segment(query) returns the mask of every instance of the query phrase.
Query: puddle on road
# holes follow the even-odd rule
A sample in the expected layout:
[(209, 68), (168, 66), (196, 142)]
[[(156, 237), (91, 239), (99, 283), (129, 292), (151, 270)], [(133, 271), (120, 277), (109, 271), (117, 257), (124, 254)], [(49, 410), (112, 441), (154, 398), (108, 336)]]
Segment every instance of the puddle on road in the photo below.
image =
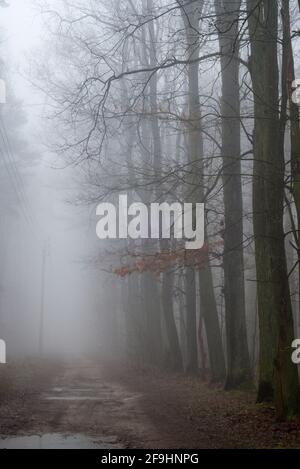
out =
[(37, 435), (5, 437), (0, 435), (0, 449), (117, 449), (122, 447), (117, 444), (117, 439), (114, 437), (104, 437), (97, 439), (92, 439), (80, 434), (76, 435), (46, 434), (41, 436)]
[(51, 396), (44, 397), (44, 400), (53, 401), (102, 401), (104, 400), (98, 397), (84, 396), (57, 396), (59, 397), (52, 396)]
[(95, 392), (95, 389), (90, 387), (74, 387), (69, 386), (69, 387), (62, 388), (64, 387), (55, 387), (51, 390), (49, 391), (57, 394), (58, 393), (64, 393), (73, 392), (74, 394), (77, 393), (91, 393)]
[(41, 399), (49, 401), (96, 401), (105, 403), (106, 401), (110, 402), (111, 398), (104, 395), (101, 389), (96, 390), (88, 386), (84, 387), (68, 386), (70, 387), (55, 387), (51, 389), (49, 393), (44, 393), (41, 397)]

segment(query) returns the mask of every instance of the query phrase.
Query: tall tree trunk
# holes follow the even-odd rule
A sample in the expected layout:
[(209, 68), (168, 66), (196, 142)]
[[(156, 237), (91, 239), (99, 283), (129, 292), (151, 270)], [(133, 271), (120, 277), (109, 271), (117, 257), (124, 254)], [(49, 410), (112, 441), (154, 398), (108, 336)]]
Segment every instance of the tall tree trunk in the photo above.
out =
[(204, 320), (207, 340), (211, 374), (211, 380), (214, 382), (223, 382), (225, 379), (226, 370), (225, 365), (225, 359), (223, 349), (220, 327), (216, 302), (213, 284), (212, 274), (208, 257), (204, 265), (199, 272), (200, 302), (201, 313)]
[(241, 0), (227, 0), (221, 1), (215, 0), (221, 59), (222, 85), (222, 103), (221, 107), (222, 123), (222, 145), (223, 183), (225, 218), (224, 241), (224, 255), (223, 259), (224, 273), (225, 318), (227, 346), (227, 368), (226, 389), (236, 388), (241, 384), (251, 380), (250, 362), (247, 339), (245, 305), (244, 263), (243, 252), (243, 211), (241, 167), (240, 118), (239, 50), (239, 20)]
[(198, 373), (198, 359), (197, 336), (196, 299), (196, 279), (195, 268), (188, 266), (185, 270), (185, 284), (186, 306), (186, 335), (187, 339), (186, 341), (187, 345), (186, 364), (186, 372), (189, 374), (194, 374)]
[(152, 273), (153, 272), (146, 272), (142, 274), (141, 281), (141, 291), (142, 305), (145, 311), (145, 326), (147, 334), (145, 338), (145, 345), (147, 361), (153, 365), (161, 367), (163, 363), (162, 339), (161, 316), (161, 307), (157, 281)]
[(135, 273), (128, 277), (128, 281), (123, 285), (127, 287), (126, 310), (125, 324), (126, 328), (126, 346), (129, 359), (135, 360), (141, 358), (144, 354), (143, 346), (145, 333), (144, 320), (145, 319), (141, 313), (139, 302), (139, 290), (138, 277)]
[[(291, 155), (290, 159), (291, 163), (291, 190), (296, 209), (297, 217), (297, 221), (291, 220), (297, 250), (298, 266), (298, 285), (300, 277), (299, 273), (300, 265), (300, 228), (299, 230), (300, 222), (300, 124), (298, 103), (293, 101), (293, 84), (295, 80), (295, 71), (293, 51), (291, 36), (290, 4), (289, 0), (282, 1), (283, 42), (282, 78), (283, 96), (285, 93), (285, 99), (289, 106), (290, 122), (290, 139)], [(299, 308), (296, 316), (300, 322)], [(287, 112), (285, 117), (287, 119)]]
[[(171, 272), (162, 272), (162, 288), (161, 292), (162, 308), (166, 325), (166, 329), (170, 350), (170, 358), (172, 368), (177, 371), (182, 370), (182, 358), (177, 329), (175, 321), (173, 306), (173, 285)], [(161, 136), (158, 117), (157, 74), (151, 76), (149, 83), (151, 119), (154, 176), (155, 180), (156, 188), (155, 192), (157, 201), (161, 201), (163, 194), (162, 188), (159, 184), (162, 172), (162, 163), (163, 157)], [(149, 39), (149, 65), (154, 67), (157, 62), (156, 53), (156, 39), (155, 35), (154, 22), (150, 21), (148, 25)], [(161, 240), (160, 245), (161, 252), (169, 251), (171, 243), (167, 240)], [(153, 14), (153, 4), (152, 0), (147, 0), (147, 14)]]
[[(203, 0), (191, 2), (188, 0), (177, 0), (180, 5), (185, 28), (187, 41), (188, 77), (189, 119), (188, 148), (188, 157), (190, 165), (191, 178), (190, 179), (190, 190), (193, 194), (191, 198), (191, 202), (205, 202), (204, 198), (203, 177), (203, 137), (201, 127), (201, 114), (199, 94), (199, 67), (197, 61), (199, 54), (200, 47), (199, 42), (199, 20), (201, 16), (203, 8)], [(213, 381), (223, 381), (225, 377), (225, 363), (216, 303), (214, 292), (212, 275), (208, 253), (205, 260), (205, 268), (199, 269), (200, 305), (205, 324), (208, 344), (210, 362), (211, 376)], [(190, 300), (193, 308), (196, 308), (196, 300)], [(195, 318), (196, 312), (192, 312)], [(196, 329), (193, 334), (197, 335)], [(193, 274), (195, 277), (195, 270)]]
[(267, 0), (247, 0), (251, 48), (251, 58), (250, 62), (255, 108), (253, 204), (258, 292), (258, 310), (260, 330), (260, 362), (258, 400), (262, 401), (274, 397), (278, 418), (293, 418), (299, 411), (299, 388), (297, 368), (291, 361), (292, 345), (294, 330), (285, 252), (283, 222), (284, 178), (284, 130), (279, 117), (279, 75), (277, 51), (278, 31), (278, 3)]
[(174, 316), (173, 301), (173, 277), (172, 272), (166, 272), (163, 274), (162, 287), (162, 304), (164, 313), (164, 317), (166, 326), (167, 336), (169, 344), (170, 356), (170, 366), (173, 371), (182, 371), (183, 367), (183, 364), (177, 329)]

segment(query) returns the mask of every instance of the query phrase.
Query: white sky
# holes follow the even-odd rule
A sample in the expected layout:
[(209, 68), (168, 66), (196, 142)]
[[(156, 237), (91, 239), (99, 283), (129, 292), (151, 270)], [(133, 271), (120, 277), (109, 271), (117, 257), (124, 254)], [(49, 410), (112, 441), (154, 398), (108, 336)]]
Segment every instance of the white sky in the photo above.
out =
[(11, 29), (8, 35), (14, 46), (19, 45), (19, 49), (26, 49), (38, 41), (39, 34), (41, 33), (41, 25), (39, 17), (32, 1), (33, 0), (9, 0), (9, 7), (1, 9), (1, 20), (6, 26), (6, 27)]
[[(0, 8), (0, 39), (2, 43), (1, 52), (5, 64), (10, 66), (13, 83), (12, 87), (17, 98), (22, 101), (29, 120), (29, 125), (24, 132), (29, 143), (33, 148), (40, 148), (41, 165), (34, 169), (27, 193), (35, 216), (51, 241), (51, 259), (48, 264), (47, 278), (48, 278), (46, 295), (48, 299), (48, 307), (46, 322), (48, 335), (51, 342), (61, 334), (61, 341), (60, 346), (68, 340), (67, 334), (75, 336), (82, 335), (83, 318), (87, 316), (86, 309), (88, 302), (88, 284), (86, 275), (76, 263), (88, 246), (84, 234), (86, 227), (81, 230), (71, 230), (69, 225), (72, 218), (77, 217), (72, 208), (64, 203), (64, 194), (57, 190), (58, 181), (63, 186), (68, 185), (68, 178), (72, 177), (72, 171), (54, 171), (43, 163), (43, 150), (40, 146), (39, 131), (36, 117), (42, 111), (40, 107), (46, 99), (41, 93), (36, 93), (26, 77), (28, 66), (28, 59), (40, 45), (44, 32), (42, 28), (42, 21), (37, 9), (34, 5), (34, 0), (7, 0), (10, 8)], [(28, 239), (29, 233), (20, 247), (20, 257), (17, 262), (19, 270), (17, 280), (21, 283), (27, 281), (26, 293), (30, 298), (27, 308), (32, 310), (33, 318), (38, 314), (40, 290), (39, 292), (41, 255), (40, 247)], [(22, 303), (26, 302), (13, 274), (11, 280)], [(29, 274), (27, 265), (34, 262), (30, 256), (36, 257), (33, 271)], [(25, 304), (22, 313), (24, 317), (28, 319)], [(34, 321), (31, 326), (36, 328), (38, 322)], [(6, 307), (11, 307), (9, 298)], [(27, 279), (28, 273), (32, 279)]]
[[(0, 8), (0, 23), (4, 30), (4, 43), (2, 46), (2, 51), (11, 61), (13, 69), (19, 69), (22, 75), (26, 66), (26, 57), (39, 45), (41, 37), (43, 34), (41, 20), (37, 10), (34, 6), (33, 0), (9, 0), (10, 7), (6, 8)], [(21, 87), (25, 86), (24, 81), (20, 76), (16, 76), (17, 85)], [(7, 55), (4, 53), (7, 49)]]

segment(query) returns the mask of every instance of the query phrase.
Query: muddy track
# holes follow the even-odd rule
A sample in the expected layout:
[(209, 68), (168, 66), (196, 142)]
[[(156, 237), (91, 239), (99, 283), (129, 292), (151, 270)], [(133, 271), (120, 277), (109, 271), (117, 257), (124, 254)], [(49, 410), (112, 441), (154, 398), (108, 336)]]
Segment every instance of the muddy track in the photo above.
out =
[[(23, 396), (13, 399), (0, 408), (0, 432), (2, 436), (9, 435), (27, 436), (31, 435), (60, 434), (73, 436), (79, 434), (92, 438), (95, 442), (108, 448), (135, 446), (141, 445), (145, 436), (150, 437), (155, 434), (155, 430), (139, 406), (139, 395), (114, 382), (110, 382), (104, 378), (102, 368), (96, 364), (89, 362), (85, 362), (78, 365), (65, 366), (56, 377), (49, 382), (49, 387), (40, 392), (29, 392)], [(5, 419), (5, 407), (9, 409), (9, 414)]]
[[(300, 448), (300, 423), (276, 423), (274, 409), (270, 406), (255, 405), (255, 392), (224, 392), (221, 387), (217, 388), (201, 382), (199, 378), (163, 373), (156, 370), (130, 368), (124, 365), (108, 363), (100, 365), (95, 362), (86, 361), (81, 363), (62, 366), (48, 373), (36, 374), (26, 392), (18, 391), (9, 400), (0, 401), (0, 434), (2, 438), (10, 436), (28, 437), (31, 445), (47, 448), (57, 445), (72, 447), (131, 448), (280, 448)], [(0, 440), (0, 447), (6, 444), (6, 440)], [(24, 445), (24, 440), (17, 440), (17, 444)]]

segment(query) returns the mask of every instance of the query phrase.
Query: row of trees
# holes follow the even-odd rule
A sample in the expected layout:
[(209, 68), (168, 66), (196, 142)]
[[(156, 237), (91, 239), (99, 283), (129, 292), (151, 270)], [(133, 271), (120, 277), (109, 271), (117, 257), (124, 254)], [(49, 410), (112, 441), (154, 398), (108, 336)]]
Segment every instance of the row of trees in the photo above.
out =
[[(297, 23), (300, 14), (297, 2), (265, 0), (178, 0), (174, 2), (143, 0), (129, 0), (122, 2), (68, 0), (60, 3), (55, 10), (40, 0), (40, 5), (52, 33), (57, 39), (54, 56), (48, 56), (46, 65), (39, 57), (39, 80), (53, 101), (59, 139), (55, 147), (71, 162), (80, 163), (81, 181), (80, 202), (94, 203), (107, 199), (112, 202), (121, 193), (127, 193), (130, 199), (148, 204), (159, 201), (204, 202), (206, 207), (206, 245), (194, 257), (187, 254), (178, 240), (144, 240), (107, 242), (99, 257), (99, 264), (122, 277), (122, 322), (125, 326), (127, 350), (131, 357), (150, 364), (193, 373), (209, 368), (211, 381), (225, 383), (226, 390), (248, 385), (258, 376), (258, 402), (274, 400), (279, 418), (291, 418), (298, 415), (300, 401), (298, 372), (291, 360), (291, 345), (299, 324), (299, 279), (296, 271), (299, 261), (299, 200), (300, 143), (299, 110), (293, 98), (298, 58), (292, 49), (299, 38)], [(259, 322), (259, 348), (256, 339), (256, 314)]]

